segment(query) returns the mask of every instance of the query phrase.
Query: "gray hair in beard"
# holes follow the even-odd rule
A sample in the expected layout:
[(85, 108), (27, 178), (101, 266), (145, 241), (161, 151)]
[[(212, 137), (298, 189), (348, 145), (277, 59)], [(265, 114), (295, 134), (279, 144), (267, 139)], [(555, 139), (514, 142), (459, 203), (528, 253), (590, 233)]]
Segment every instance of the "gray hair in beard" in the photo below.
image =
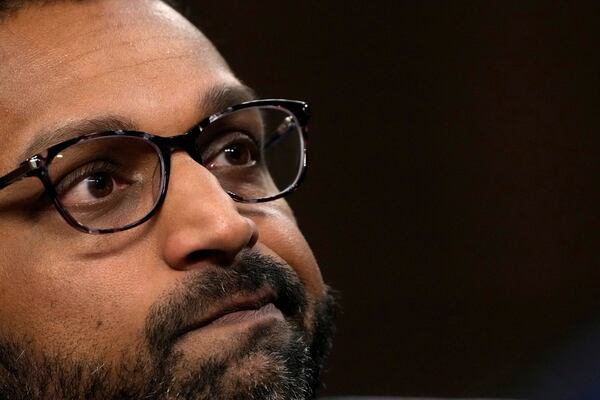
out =
[[(101, 360), (73, 360), (59, 355), (41, 354), (32, 355), (27, 351), (32, 340), (20, 342), (0, 340), (0, 399), (148, 399), (152, 400), (185, 399), (303, 400), (314, 398), (318, 390), (323, 364), (331, 346), (337, 307), (332, 289), (316, 305), (316, 313), (312, 327), (304, 327), (302, 322), (307, 303), (304, 287), (291, 268), (255, 251), (248, 250), (241, 253), (237, 263), (229, 267), (215, 267), (192, 275), (153, 306), (146, 320), (145, 333), (146, 346), (123, 356), (123, 362), (110, 366), (103, 364)], [(253, 292), (266, 285), (275, 289), (278, 299), (275, 305), (282, 311), (293, 328), (293, 338), (283, 346), (265, 341), (276, 327), (271, 326), (254, 330), (236, 353), (220, 360), (204, 359), (184, 381), (173, 378), (173, 372), (182, 355), (174, 350), (176, 334), (193, 316), (202, 314), (207, 305), (238, 292)], [(226, 370), (257, 351), (267, 354), (273, 365), (273, 373), (268, 376), (257, 376), (254, 382), (226, 382)], [(231, 392), (232, 387), (236, 388), (236, 393)]]

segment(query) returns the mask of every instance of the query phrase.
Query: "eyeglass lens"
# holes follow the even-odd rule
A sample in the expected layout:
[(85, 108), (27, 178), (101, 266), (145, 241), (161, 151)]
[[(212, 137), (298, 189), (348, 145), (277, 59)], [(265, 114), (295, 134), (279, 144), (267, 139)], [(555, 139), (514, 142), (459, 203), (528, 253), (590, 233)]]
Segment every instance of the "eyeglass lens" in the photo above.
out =
[(65, 149), (54, 158), (48, 169), (50, 178), (53, 183), (57, 197), (63, 208), (80, 224), (90, 229), (116, 229), (142, 219), (153, 209), (158, 200), (162, 179), (161, 160), (158, 151), (152, 143), (140, 138), (130, 137), (108, 136), (83, 141)]
[[(140, 137), (116, 136), (105, 136), (84, 140), (62, 150), (48, 166), (48, 172), (59, 202), (69, 215), (82, 226), (94, 230), (118, 229), (140, 221), (153, 211), (159, 201), (166, 174), (161, 151), (152, 141)], [(226, 114), (211, 122), (197, 137), (193, 151), (202, 159), (204, 166), (216, 176), (223, 189), (234, 194), (243, 200), (251, 201), (275, 196), (295, 185), (302, 171), (304, 144), (301, 128), (293, 115), (287, 110), (272, 106), (248, 107)]]

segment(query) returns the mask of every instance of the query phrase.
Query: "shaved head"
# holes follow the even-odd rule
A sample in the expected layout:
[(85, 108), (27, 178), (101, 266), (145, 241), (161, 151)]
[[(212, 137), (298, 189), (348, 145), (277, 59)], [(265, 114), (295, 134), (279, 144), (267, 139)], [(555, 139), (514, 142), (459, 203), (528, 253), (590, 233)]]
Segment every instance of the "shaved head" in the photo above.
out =
[[(79, 3), (93, 1), (95, 0), (0, 0), (0, 21), (4, 20), (20, 10), (24, 8), (31, 6), (41, 6), (53, 3), (66, 2), (70, 2)], [(177, 0), (160, 0), (177, 9), (179, 9)]]

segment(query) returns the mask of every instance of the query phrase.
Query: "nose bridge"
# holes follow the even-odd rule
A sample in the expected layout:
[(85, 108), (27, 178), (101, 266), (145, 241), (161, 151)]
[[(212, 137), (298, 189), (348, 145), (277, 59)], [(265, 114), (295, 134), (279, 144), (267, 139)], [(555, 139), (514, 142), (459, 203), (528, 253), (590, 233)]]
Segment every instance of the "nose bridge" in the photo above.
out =
[(170, 170), (170, 178), (169, 187), (167, 195), (174, 197), (187, 196), (190, 201), (190, 206), (196, 199), (198, 203), (204, 203), (203, 199), (209, 199), (214, 200), (214, 207), (230, 208), (235, 210), (235, 205), (233, 200), (225, 190), (221, 186), (216, 176), (191, 154), (187, 147), (178, 146), (171, 151)]
[(239, 213), (235, 202), (222, 188), (217, 179), (211, 172), (183, 152), (173, 151), (171, 158), (171, 173), (168, 191), (157, 222), (160, 226), (164, 259), (171, 267), (177, 269), (188, 269), (201, 264), (197, 261), (208, 261), (220, 264), (229, 263), (242, 249), (254, 246), (258, 237), (256, 226), (251, 219)]
[(168, 149), (168, 156), (171, 158), (173, 154), (182, 151), (199, 164), (204, 165), (201, 153), (196, 145), (197, 138), (203, 129), (199, 127), (194, 127), (192, 130), (175, 136), (165, 137), (161, 137), (162, 147)]

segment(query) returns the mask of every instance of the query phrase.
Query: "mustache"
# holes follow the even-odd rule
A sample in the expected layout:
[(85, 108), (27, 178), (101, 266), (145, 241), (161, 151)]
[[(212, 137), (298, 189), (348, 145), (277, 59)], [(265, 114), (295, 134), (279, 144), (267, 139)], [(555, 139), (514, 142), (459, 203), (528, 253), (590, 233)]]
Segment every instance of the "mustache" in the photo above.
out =
[(180, 331), (199, 316), (204, 316), (218, 304), (231, 297), (241, 294), (253, 293), (265, 288), (274, 289), (277, 299), (275, 304), (285, 316), (300, 324), (307, 305), (306, 293), (303, 285), (298, 277), (288, 265), (278, 262), (271, 257), (250, 249), (241, 251), (232, 266), (212, 266), (198, 271), (180, 282), (176, 288), (164, 296), (152, 306), (145, 322), (145, 336), (151, 351), (157, 357), (165, 357), (172, 349)]

